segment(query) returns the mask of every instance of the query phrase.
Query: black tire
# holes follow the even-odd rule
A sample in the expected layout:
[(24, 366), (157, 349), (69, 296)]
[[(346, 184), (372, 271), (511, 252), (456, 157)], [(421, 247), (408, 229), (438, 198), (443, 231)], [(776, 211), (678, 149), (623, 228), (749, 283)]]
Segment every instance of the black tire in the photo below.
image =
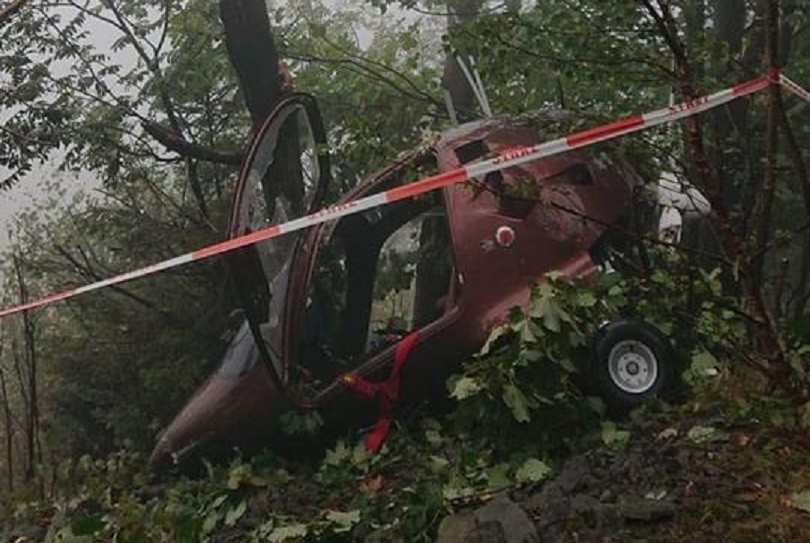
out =
[(641, 404), (674, 388), (676, 377), (676, 357), (670, 341), (658, 328), (644, 321), (628, 318), (611, 322), (600, 329), (594, 341), (591, 374), (598, 392), (611, 409), (618, 412), (625, 412)]

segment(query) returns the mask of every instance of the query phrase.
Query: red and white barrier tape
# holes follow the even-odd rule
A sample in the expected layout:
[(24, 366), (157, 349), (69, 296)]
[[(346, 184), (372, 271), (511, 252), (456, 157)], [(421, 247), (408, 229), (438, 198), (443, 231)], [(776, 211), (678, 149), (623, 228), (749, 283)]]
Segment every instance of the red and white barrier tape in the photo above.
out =
[(793, 93), (806, 101), (810, 101), (810, 92), (809, 92), (798, 84), (793, 81), (782, 73), (779, 73), (779, 84), (789, 91)]
[(225, 241), (154, 264), (100, 281), (54, 294), (26, 303), (0, 310), (0, 318), (50, 304), (79, 295), (235, 250), (256, 243), (372, 208), (401, 200), (507, 168), (615, 138), (651, 127), (688, 117), (767, 88), (772, 83), (778, 83), (805, 100), (810, 100), (810, 93), (780, 73), (773, 72), (715, 93), (644, 114), (625, 118), (530, 147), (512, 148), (494, 158), (466, 165), (456, 169), (424, 178), (409, 184), (343, 204), (328, 207), (309, 215)]

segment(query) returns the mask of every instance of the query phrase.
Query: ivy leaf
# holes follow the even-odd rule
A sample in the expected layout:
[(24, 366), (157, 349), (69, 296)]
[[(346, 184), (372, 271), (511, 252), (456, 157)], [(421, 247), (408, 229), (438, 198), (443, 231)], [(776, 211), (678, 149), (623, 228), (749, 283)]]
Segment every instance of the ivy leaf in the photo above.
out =
[(543, 480), (550, 474), (552, 470), (547, 464), (536, 458), (531, 458), (526, 460), (517, 471), (515, 476), (517, 481), (521, 483), (536, 482)]
[(516, 421), (524, 423), (530, 422), (531, 418), (529, 411), (529, 403), (526, 397), (515, 385), (510, 383), (505, 386), (502, 396), (503, 401), (510, 409)]
[(454, 385), (451, 392), (451, 397), (460, 401), (473, 396), (480, 392), (482, 389), (481, 385), (474, 378), (464, 376), (457, 380)]

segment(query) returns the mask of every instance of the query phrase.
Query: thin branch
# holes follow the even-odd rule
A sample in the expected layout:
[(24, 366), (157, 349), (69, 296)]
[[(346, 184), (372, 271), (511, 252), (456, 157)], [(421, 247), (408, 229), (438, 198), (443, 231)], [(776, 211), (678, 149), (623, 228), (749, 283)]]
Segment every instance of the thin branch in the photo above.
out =
[[(54, 244), (54, 249), (73, 265), (76, 270), (86, 277), (96, 281), (103, 279), (101, 275), (95, 272), (88, 256), (79, 244), (76, 247), (84, 263), (79, 262), (71, 253), (58, 244)], [(179, 320), (173, 315), (166, 310), (162, 309), (152, 302), (132, 292), (126, 288), (119, 285), (112, 285), (110, 289), (124, 296), (148, 309), (157, 313), (173, 324), (179, 325)]]
[(146, 132), (167, 149), (185, 157), (191, 158), (208, 162), (238, 166), (242, 164), (244, 154), (240, 152), (234, 153), (221, 152), (186, 140), (183, 136), (156, 123), (152, 122), (143, 122), (142, 126)]
[(5, 7), (0, 10), (0, 27), (4, 24), (22, 8), (29, 0), (13, 0), (9, 5)]
[(21, 133), (15, 130), (10, 128), (6, 125), (0, 124), (0, 131), (4, 132), (20, 142), (25, 142), (46, 147), (50, 147), (55, 145), (53, 143), (38, 139)]

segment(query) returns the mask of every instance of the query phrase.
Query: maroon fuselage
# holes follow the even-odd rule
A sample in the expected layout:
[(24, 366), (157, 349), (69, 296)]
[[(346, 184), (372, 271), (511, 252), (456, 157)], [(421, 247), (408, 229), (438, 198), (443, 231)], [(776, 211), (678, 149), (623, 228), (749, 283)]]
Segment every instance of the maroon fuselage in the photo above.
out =
[[(553, 271), (569, 277), (585, 276), (597, 269), (589, 251), (609, 226), (618, 223), (629, 207), (637, 177), (627, 162), (604, 153), (576, 150), (505, 170), (498, 176), (443, 188), (453, 265), (452, 280), (442, 315), (420, 329), (420, 339), (410, 353), (403, 370), (401, 399), (408, 403), (443, 395), (446, 378), (483, 345), (493, 324), (503, 320), (510, 308), (527, 304), (531, 285)], [(360, 425), (376, 417), (377, 404), (360, 401), (338, 380), (322, 385), (296, 401), (275, 386), (270, 367), (255, 351), (246, 371), (236, 375), (214, 374), (198, 391), (162, 435), (153, 455), (153, 461), (172, 454), (179, 456), (212, 439), (241, 446), (266, 440), (279, 413), (291, 406), (318, 410), (330, 425), (360, 417)], [(514, 147), (536, 145), (539, 138), (530, 125), (504, 118), (490, 118), (447, 130), (432, 146), (400, 156), (392, 165), (367, 177), (338, 201), (342, 203), (386, 189), (408, 168), (432, 162), (441, 171), (450, 171), (465, 163)], [(295, 245), (281, 318), (280, 341), (274, 347), (285, 389), (296, 387), (300, 339), (306, 300), (318, 249), (331, 231), (328, 222), (305, 233)], [(355, 372), (372, 380), (383, 380), (390, 371), (394, 350), (394, 344), (358, 365)], [(507, 244), (497, 237), (499, 230), (512, 233)], [(237, 202), (245, 182), (243, 173), (237, 193)], [(232, 235), (240, 233), (240, 224), (233, 224)]]

